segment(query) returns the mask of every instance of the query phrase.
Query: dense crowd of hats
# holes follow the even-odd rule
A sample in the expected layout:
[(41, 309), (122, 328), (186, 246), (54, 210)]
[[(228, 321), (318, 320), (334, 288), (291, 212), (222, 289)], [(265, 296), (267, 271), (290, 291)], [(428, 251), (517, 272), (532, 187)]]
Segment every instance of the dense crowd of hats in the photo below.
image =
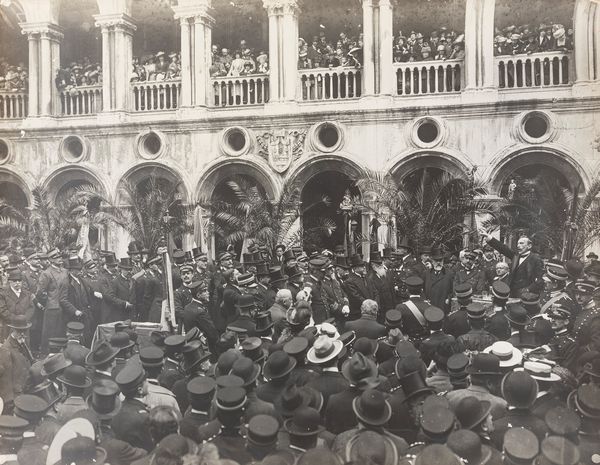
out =
[(92, 63), (89, 57), (85, 57), (80, 61), (71, 63), (65, 67), (61, 67), (57, 72), (55, 80), (56, 87), (60, 91), (69, 91), (77, 87), (84, 86), (98, 85), (102, 83), (102, 67), (100, 63)]
[(406, 36), (400, 31), (394, 39), (393, 52), (393, 60), (398, 63), (403, 62), (409, 62), (454, 59), (464, 59), (464, 34), (442, 27), (439, 31), (435, 30), (430, 33), (429, 37), (424, 36), (423, 33), (412, 31)]
[(28, 84), (28, 70), (23, 62), (18, 63), (17, 65), (11, 64), (4, 58), (0, 56), (0, 91), (23, 91), (27, 90)]
[(171, 52), (167, 54), (163, 51), (158, 51), (155, 55), (150, 54), (139, 57), (133, 57), (132, 72), (130, 78), (131, 82), (152, 81), (160, 81), (176, 79), (180, 78), (181, 68), (181, 58), (179, 52)]
[(259, 50), (249, 47), (246, 40), (242, 39), (238, 47), (233, 49), (229, 48), (223, 48), (217, 44), (213, 44), (211, 51), (212, 57), (210, 71), (211, 77), (220, 77), (229, 76), (234, 77), (247, 75), (264, 74), (268, 74), (269, 70), (269, 60), (267, 52), (263, 49)]
[(352, 67), (361, 68), (363, 59), (363, 38), (361, 33), (357, 36), (353, 36), (347, 31), (340, 32), (336, 39), (329, 38), (323, 30), (319, 35), (313, 36), (311, 43), (307, 43), (303, 38), (299, 38), (298, 49), (299, 56), (298, 61), (298, 69), (342, 67)]
[(496, 29), (494, 41), (494, 52), (496, 56), (504, 55), (529, 54), (538, 52), (561, 51), (568, 51), (573, 49), (573, 28), (566, 29), (564, 25), (557, 23), (550, 23), (548, 24), (541, 24), (537, 27), (526, 24), (519, 26), (511, 25), (504, 28), (502, 30)]

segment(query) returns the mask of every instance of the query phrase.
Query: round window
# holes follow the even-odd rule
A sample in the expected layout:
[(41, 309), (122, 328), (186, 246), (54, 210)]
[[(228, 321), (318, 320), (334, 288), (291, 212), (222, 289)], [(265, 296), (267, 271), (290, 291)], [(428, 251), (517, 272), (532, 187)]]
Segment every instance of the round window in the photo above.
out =
[(147, 135), (144, 139), (143, 144), (144, 150), (150, 155), (155, 155), (159, 153), (162, 146), (162, 142), (157, 134), (152, 132)]
[(324, 147), (329, 148), (335, 147), (338, 143), (340, 139), (339, 129), (333, 125), (329, 124), (324, 124), (320, 129), (318, 133), (318, 137), (319, 141)]
[(547, 119), (538, 114), (534, 114), (525, 119), (524, 125), (524, 130), (527, 135), (535, 139), (539, 139), (546, 135), (548, 130), (549, 126)]
[(227, 142), (232, 150), (236, 152), (240, 152), (245, 148), (247, 141), (245, 134), (240, 130), (236, 129), (231, 131), (230, 131), (227, 137)]
[(139, 134), (136, 138), (136, 145), (137, 151), (142, 158), (149, 159), (155, 159), (162, 155), (166, 150), (164, 135), (161, 133), (150, 130)]
[(1, 163), (5, 163), (8, 161), (10, 153), (9, 151), (9, 147), (7, 142), (3, 140), (0, 140), (0, 165)]
[(81, 137), (77, 136), (68, 136), (63, 140), (61, 148), (61, 152), (64, 159), (68, 162), (77, 162), (82, 160), (85, 155), (86, 151), (86, 146), (85, 142)]
[(419, 126), (417, 130), (417, 135), (420, 140), (425, 143), (432, 143), (438, 138), (439, 134), (439, 129), (437, 125), (430, 121), (426, 121)]

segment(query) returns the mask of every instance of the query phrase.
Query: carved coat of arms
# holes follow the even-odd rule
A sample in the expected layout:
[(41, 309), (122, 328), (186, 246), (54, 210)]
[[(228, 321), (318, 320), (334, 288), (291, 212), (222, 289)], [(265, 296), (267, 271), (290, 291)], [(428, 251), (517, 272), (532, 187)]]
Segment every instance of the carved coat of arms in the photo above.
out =
[(260, 148), (260, 154), (267, 159), (270, 166), (278, 173), (284, 173), (289, 167), (294, 159), (298, 158), (302, 153), (304, 140), (306, 136), (306, 130), (294, 130), (280, 129), (265, 133), (256, 139)]

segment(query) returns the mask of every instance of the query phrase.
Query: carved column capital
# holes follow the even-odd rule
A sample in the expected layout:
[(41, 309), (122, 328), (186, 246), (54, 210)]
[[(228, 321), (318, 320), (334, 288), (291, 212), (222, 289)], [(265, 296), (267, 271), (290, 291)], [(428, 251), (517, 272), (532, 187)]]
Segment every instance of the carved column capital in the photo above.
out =
[(267, 11), (268, 15), (298, 15), (300, 11), (300, 7), (297, 0), (263, 0), (263, 6)]
[(119, 14), (97, 15), (94, 16), (96, 27), (100, 27), (103, 32), (106, 30), (117, 30), (131, 35), (135, 32), (137, 28), (133, 19), (129, 16), (120, 12)]
[(28, 22), (24, 23), (20, 23), (22, 34), (30, 36), (39, 36), (39, 37), (59, 42), (63, 39), (64, 35), (61, 27), (53, 23), (45, 22), (37, 22), (33, 23)]

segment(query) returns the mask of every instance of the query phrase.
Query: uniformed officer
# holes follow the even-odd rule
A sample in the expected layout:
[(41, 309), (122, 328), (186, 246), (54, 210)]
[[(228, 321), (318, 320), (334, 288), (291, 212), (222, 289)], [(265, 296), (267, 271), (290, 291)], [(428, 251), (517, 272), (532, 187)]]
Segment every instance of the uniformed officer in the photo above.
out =
[(139, 358), (147, 378), (147, 393), (144, 398), (144, 402), (150, 409), (159, 405), (171, 407), (174, 411), (179, 412), (179, 406), (173, 393), (168, 389), (161, 386), (158, 381), (158, 377), (162, 371), (164, 364), (164, 353), (160, 348), (153, 346), (141, 348), (139, 354)]
[(196, 440), (196, 429), (210, 422), (210, 412), (211, 402), (216, 389), (216, 382), (213, 378), (206, 376), (196, 376), (187, 382), (186, 388), (189, 401), (190, 408), (186, 410), (180, 425), (181, 434), (193, 440)]
[(490, 346), (498, 340), (497, 337), (490, 333), (485, 329), (485, 308), (481, 303), (474, 302), (466, 306), (468, 318), (468, 323), (471, 329), (465, 334), (460, 336), (458, 340), (464, 347), (467, 350), (479, 352)]
[(476, 256), (472, 251), (461, 251), (461, 262), (456, 269), (454, 277), (454, 288), (458, 284), (466, 283), (467, 282), (471, 285), (474, 294), (481, 294), (485, 287), (486, 284), (485, 273), (475, 264)]
[(444, 313), (439, 307), (431, 306), (426, 308), (423, 315), (427, 323), (427, 327), (430, 332), (429, 336), (421, 342), (419, 349), (422, 355), (423, 360), (428, 367), (433, 360), (436, 352), (439, 345), (443, 343), (450, 343), (455, 341), (454, 337), (443, 332), (442, 328), (444, 320)]
[[(183, 317), (184, 309), (192, 300), (192, 293), (190, 287), (193, 281), (194, 273), (194, 268), (192, 263), (183, 263), (180, 268), (180, 274), (182, 282), (182, 285), (174, 291), (174, 303), (176, 319), (178, 327), (179, 333), (183, 327)], [(196, 282), (200, 282), (200, 280), (196, 280)]]
[(423, 314), (426, 308), (432, 305), (422, 297), (424, 281), (419, 276), (410, 276), (405, 281), (408, 289), (409, 297), (404, 303), (397, 305), (396, 309), (400, 311), (402, 315), (403, 333), (409, 337), (413, 342), (417, 342), (426, 337), (429, 333), (426, 321)]

